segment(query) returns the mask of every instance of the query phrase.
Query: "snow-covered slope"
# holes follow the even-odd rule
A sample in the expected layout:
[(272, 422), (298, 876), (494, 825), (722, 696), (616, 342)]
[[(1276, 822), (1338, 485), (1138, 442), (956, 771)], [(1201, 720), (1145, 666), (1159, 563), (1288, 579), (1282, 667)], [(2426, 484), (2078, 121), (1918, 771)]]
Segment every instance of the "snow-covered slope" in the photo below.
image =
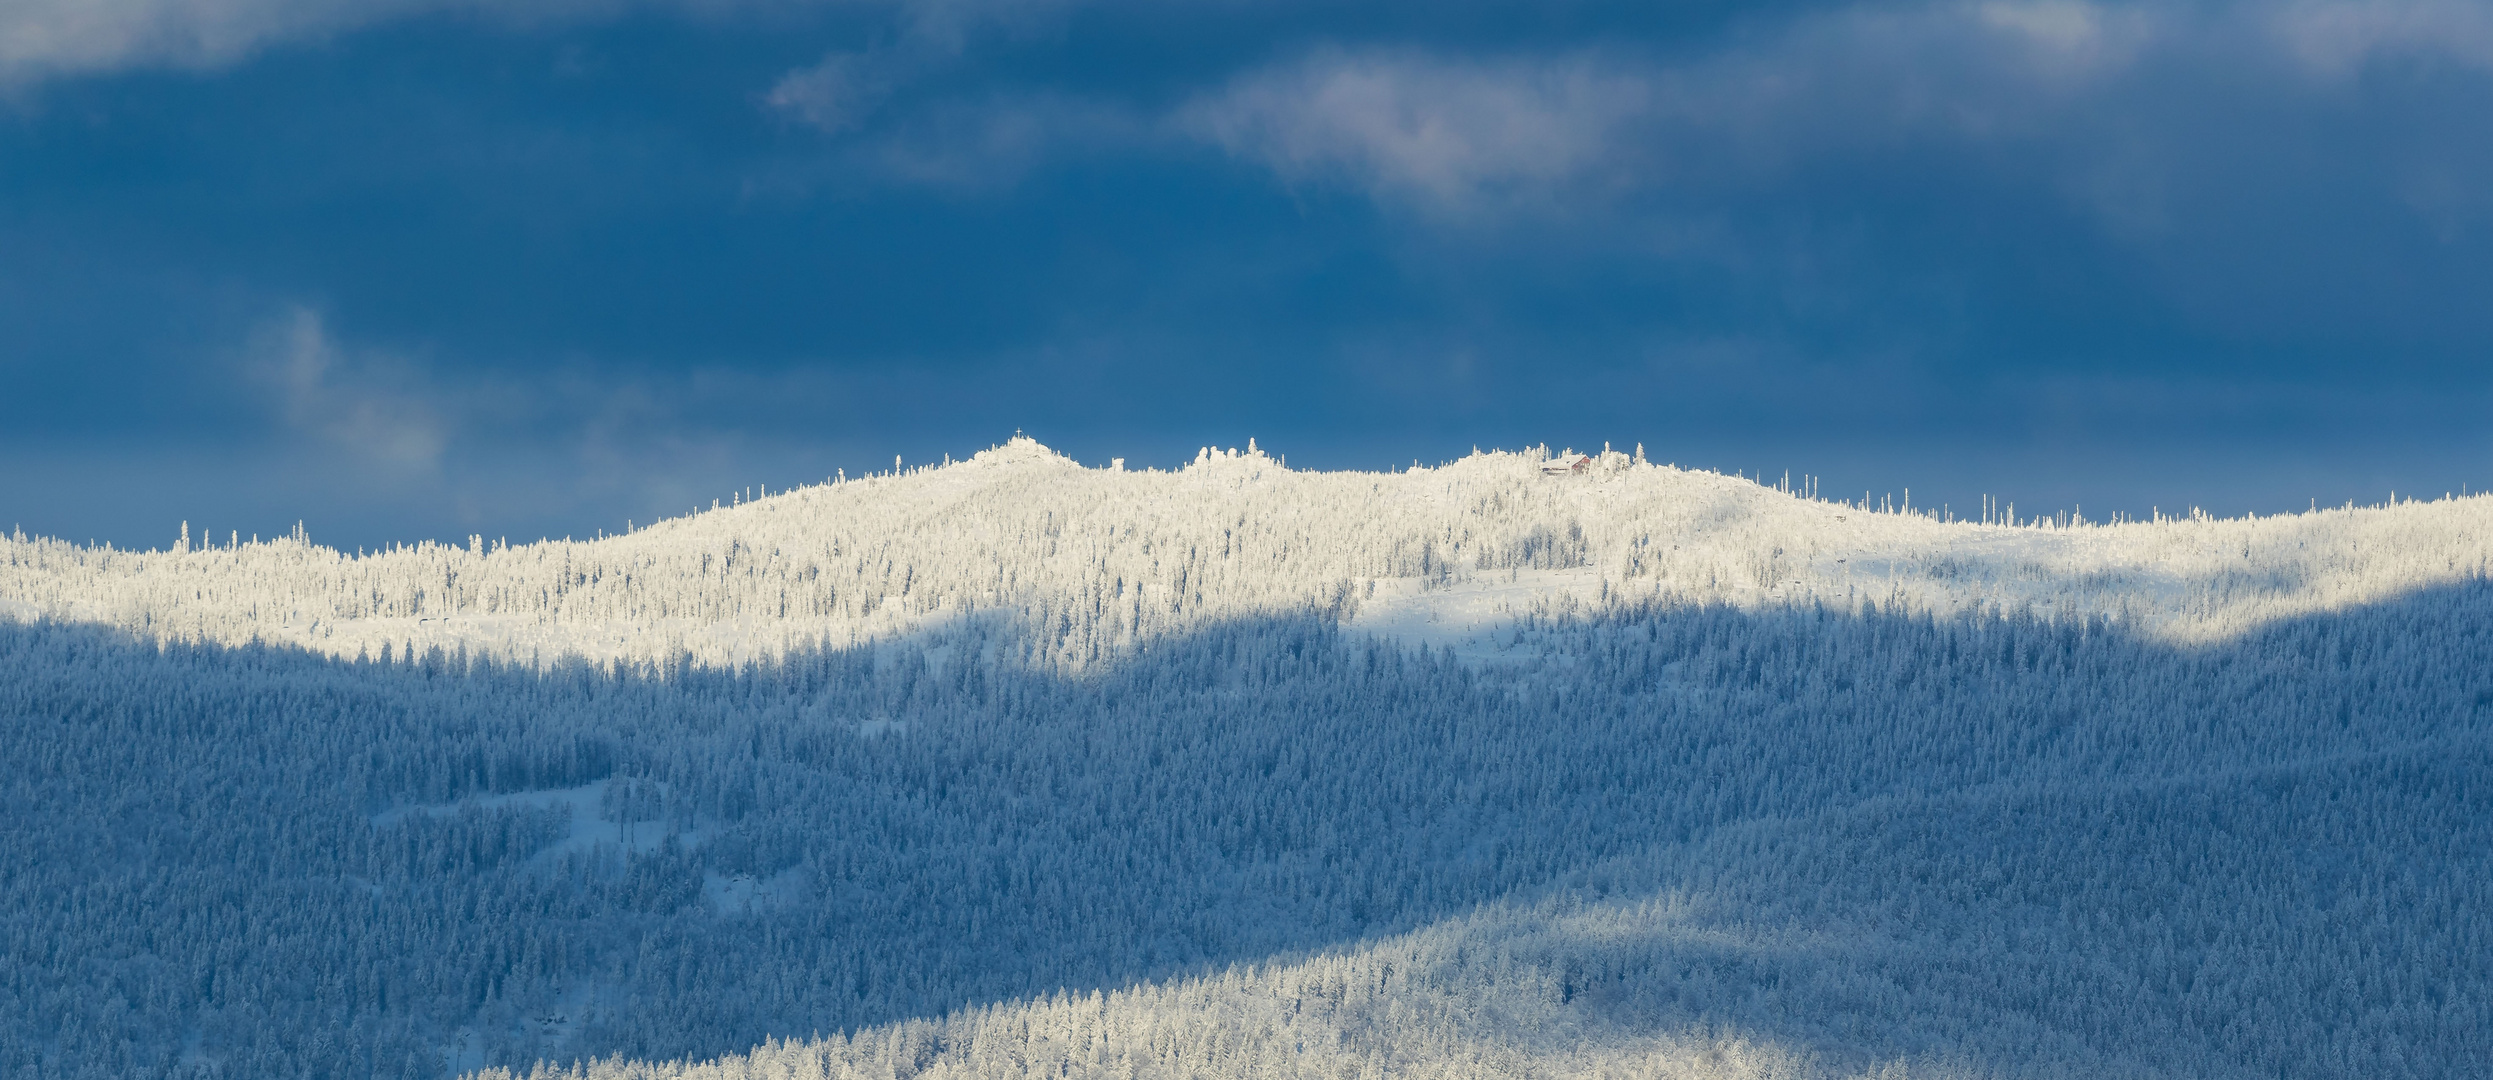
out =
[(482, 1069), (609, 1077), (1915, 1076), (2472, 1077), (2493, 1051), (2493, 499), (2442, 499), (2251, 520), (1996, 523), (1836, 502), (1605, 453), (1584, 471), (1545, 475), (1543, 454), (1487, 454), (1400, 474), (1293, 473), (1259, 452), (1210, 452), (1176, 473), (1084, 468), (1023, 439), (957, 464), (808, 488), (591, 541), (338, 554), (300, 540), (130, 553), (18, 538), (1, 543), (0, 1076), (447, 1076)]
[(2245, 520), (2186, 517), (2105, 525), (2040, 518), (2004, 525), (1945, 520), (1928, 508), (1868, 507), (1802, 498), (1744, 480), (1599, 454), (1582, 474), (1545, 475), (1543, 453), (1484, 453), (1439, 467), (1392, 474), (1292, 472), (1261, 451), (1208, 451), (1177, 472), (1087, 469), (1025, 438), (960, 463), (801, 489), (599, 540), (429, 545), (352, 556), (295, 539), (133, 553), (21, 538), (0, 544), (0, 613), (97, 623), (184, 641), (293, 643), (338, 658), (438, 647), (519, 660), (675, 661), (733, 665), (982, 623), (1005, 628), (1032, 659), (1080, 665), (1225, 620), (1316, 612), (1385, 634), (1496, 655), (1502, 627), (1535, 615), (1580, 616), (1646, 604), (1897, 606), (1943, 614), (2024, 607), (2061, 617), (2112, 615), (2172, 640), (2213, 640), (2280, 618), (2341, 608), (2484, 574), (2493, 544), (2493, 498), (2480, 497)]
[(1414, 932), (1316, 957), (1092, 994), (1054, 994), (826, 1038), (778, 1040), (719, 1060), (488, 1071), (483, 1079), (700, 1080), (1063, 1077), (1578, 1077), (1713, 1080), (1792, 1078), (2478, 1076), (2492, 1041), (2482, 1000), (2493, 888), (2480, 876), (2493, 758), (2480, 739), (2367, 758), (2082, 791), (1998, 791), (1878, 800), (1825, 816), (1756, 823), (1594, 867), (1526, 902), (1496, 902)]

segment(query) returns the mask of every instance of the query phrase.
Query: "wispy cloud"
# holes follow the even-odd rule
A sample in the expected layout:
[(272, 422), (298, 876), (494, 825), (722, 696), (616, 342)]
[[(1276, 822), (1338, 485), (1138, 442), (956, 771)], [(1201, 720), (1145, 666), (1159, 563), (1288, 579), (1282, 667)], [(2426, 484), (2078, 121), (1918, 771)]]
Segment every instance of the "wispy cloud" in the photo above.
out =
[(1401, 52), (1360, 54), (1325, 48), (1299, 61), (1247, 74), (1226, 88), (1181, 109), (1176, 125), (1296, 183), (1341, 179), (1391, 197), (1414, 197), (1437, 209), (1457, 210), (1489, 200), (1546, 191), (1608, 160), (1621, 126), (1651, 108), (1653, 92), (1645, 76), (1590, 57), (1478, 62)]
[(12, 0), (0, 6), (0, 83), (29, 81), (51, 76), (111, 71), (136, 67), (205, 67), (230, 63), (272, 43), (319, 37), (423, 11), (480, 6), (467, 0)]
[[(2070, 0), (1825, 7), (1717, 40), (1663, 50), (1628, 39), (1603, 47), (1503, 54), (1411, 45), (1302, 47), (1273, 62), (1229, 74), (1164, 111), (1052, 92), (929, 98), (891, 123), (914, 134), (880, 141), (888, 178), (953, 184), (959, 176), (1017, 176), (1056, 142), (1132, 148), (1156, 142), (1207, 142), (1295, 187), (1343, 186), (1447, 219), (1503, 209), (1558, 207), (1666, 186), (1679, 177), (1785, 166), (1815, 154), (1926, 138), (1987, 138), (2033, 130), (2066, 101), (2112, 87), (2174, 32), (2176, 24), (2145, 9)], [(906, 64), (884, 54), (837, 54), (785, 76), (766, 99), (771, 107), (831, 132), (855, 129), (901, 79), (929, 78), (949, 61), (922, 46)]]
[(800, 371), (765, 374), (729, 368), (652, 369), (514, 364), (503, 370), (438, 361), (425, 351), (375, 347), (342, 338), (318, 309), (297, 303), (275, 313), (250, 334), (237, 357), (239, 373), (261, 389), (283, 453), (306, 473), (344, 473), (452, 497), (461, 521), (477, 520), (472, 508), (497, 504), (506, 515), (589, 502), (606, 502), (643, 521), (715, 498), (711, 477), (734, 474), (730, 462), (767, 460), (798, 431), (818, 439), (826, 413), (857, 421), (850, 381), (834, 373)]
[(817, 64), (792, 71), (780, 78), (763, 100), (767, 105), (803, 123), (829, 133), (858, 128), (908, 74), (909, 65), (885, 52), (841, 52), (830, 54)]
[[(232, 63), (265, 48), (341, 34), (401, 19), (443, 13), (471, 14), (484, 26), (607, 19), (638, 11), (665, 10), (716, 19), (797, 7), (836, 6), (886, 9), (909, 48), (956, 55), (977, 32), (1062, 20), (1072, 9), (1115, 7), (1113, 0), (12, 0), (0, 6), (0, 85), (141, 68), (202, 68)], [(1980, 26), (2021, 35), (2039, 50), (2029, 57), (2049, 65), (2085, 65), (2115, 54), (2140, 26), (2195, 24), (2210, 33), (2264, 39), (2319, 73), (2343, 73), (2384, 54), (2438, 55), (2493, 66), (2493, 11), (2477, 0), (2221, 0), (2213, 4), (2181, 5), (2090, 0), (1940, 0), (1921, 4), (1867, 4), (1810, 8), (1783, 20), (1794, 27), (1848, 25), (1857, 31), (1902, 27)], [(857, 101), (873, 80), (857, 80), (856, 53), (793, 73), (771, 96), (801, 109), (817, 100)], [(1894, 45), (1874, 32), (1860, 41), (1864, 50)]]
[(889, 9), (910, 42), (953, 50), (976, 27), (1022, 23), (1082, 5), (1085, 0), (8, 0), (0, 5), (0, 87), (61, 77), (155, 68), (198, 69), (228, 65), (268, 48), (325, 38), (407, 18), (448, 13), (472, 16), (485, 26), (522, 26), (603, 20), (654, 9), (715, 20), (764, 15), (792, 8), (841, 6)]
[(2474, 0), (2286, 0), (2254, 11), (2287, 52), (2314, 73), (2339, 77), (2359, 70), (2366, 64), (2386, 57), (2431, 57), (2454, 60), (2476, 67), (2493, 67), (2493, 7)]
[[(8, 0), (0, 5), (0, 86), (30, 83), (50, 78), (158, 68), (199, 69), (229, 65), (268, 48), (321, 39), (412, 17), (449, 13), (474, 16), (483, 25), (518, 26), (603, 19), (652, 8), (715, 17), (814, 2), (810, 0)], [(909, 0), (891, 0), (895, 8)]]
[(318, 311), (295, 306), (260, 329), (250, 347), (251, 367), (277, 391), (284, 419), (291, 427), (331, 447), (379, 464), (427, 470), (438, 465), (449, 440), (450, 417), (440, 396), (405, 360), (369, 350), (349, 350), (333, 339)]
[(1214, 144), (1295, 187), (1336, 184), (1444, 217), (1502, 207), (1577, 205), (1609, 195), (1651, 195), (1709, 183), (1723, 190), (1831, 160), (1949, 146), (2011, 161), (2018, 153), (2051, 156), (2063, 192), (2127, 229), (2161, 220), (2159, 169), (2189, 167), (2217, 137), (2175, 138), (2174, 132), (2206, 118), (2172, 115), (2164, 88), (2181, 85), (2201, 104), (2227, 90), (2191, 82), (2209, 72), (2229, 72), (2248, 109), (2292, 108), (2258, 96), (2280, 76), (2339, 76), (2389, 58), (2427, 58), (2493, 68), (2493, 6), (2452, 0), (2330, 0), (2178, 6), (2069, 0), (1945, 0), (1920, 4), (1850, 4), (1746, 23), (1740, 31), (1660, 49), (1630, 40), (1598, 50), (1489, 56), (1403, 47), (1355, 49), (1325, 46), (1237, 75), (1178, 110), (1170, 129)]

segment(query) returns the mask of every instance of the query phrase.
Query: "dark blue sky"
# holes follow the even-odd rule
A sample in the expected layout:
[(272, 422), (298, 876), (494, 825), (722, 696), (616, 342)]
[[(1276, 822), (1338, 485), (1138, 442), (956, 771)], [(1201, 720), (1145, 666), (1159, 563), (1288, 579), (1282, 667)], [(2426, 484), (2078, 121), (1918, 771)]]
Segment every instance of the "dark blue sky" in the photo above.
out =
[(0, 10), (0, 517), (39, 533), (157, 547), (177, 526), (277, 534), (300, 519), (326, 543), (590, 532), (706, 504), (730, 491), (969, 453), (1023, 429), (1083, 459), (1168, 464), (1252, 437), (1303, 466), (1376, 467), (1493, 446), (1635, 444), (1683, 465), (1824, 475), (1829, 493), (1870, 489), (1964, 507), (1988, 491), (2032, 508), (2273, 510), (2493, 483), (2493, 7), (2450, 0), (2164, 4), (1419, 4), (482, 0), (20, 0)]

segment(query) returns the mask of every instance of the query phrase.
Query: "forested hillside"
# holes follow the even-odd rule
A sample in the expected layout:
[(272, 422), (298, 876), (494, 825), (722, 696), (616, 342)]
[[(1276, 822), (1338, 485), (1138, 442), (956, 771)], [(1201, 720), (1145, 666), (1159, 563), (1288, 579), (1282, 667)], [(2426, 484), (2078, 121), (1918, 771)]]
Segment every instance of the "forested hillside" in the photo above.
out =
[(594, 540), (336, 553), (298, 535), (123, 552), (17, 537), (0, 546), (0, 1076), (445, 1076), (478, 1069), (604, 1076), (2475, 1076), (2493, 1050), (2493, 498), (2436, 499), (2241, 521), (2182, 515), (2110, 524), (1841, 500), (1609, 454), (1551, 476), (1537, 451), (1388, 474), (1300, 473), (1259, 452), (1210, 452), (1175, 473), (1084, 468), (1023, 439), (965, 462), (784, 492)]

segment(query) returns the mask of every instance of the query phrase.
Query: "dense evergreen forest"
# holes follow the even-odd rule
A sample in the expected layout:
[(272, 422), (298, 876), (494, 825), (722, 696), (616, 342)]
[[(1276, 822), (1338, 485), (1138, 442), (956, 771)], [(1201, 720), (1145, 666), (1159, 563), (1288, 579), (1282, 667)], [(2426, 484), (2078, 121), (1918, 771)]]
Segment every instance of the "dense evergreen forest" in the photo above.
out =
[(1211, 453), (1175, 474), (1081, 468), (1025, 441), (943, 468), (824, 484), (593, 541), (332, 553), (301, 536), (124, 553), (19, 537), (0, 548), (0, 1077), (436, 1077), (478, 1070), (606, 1076), (2477, 1076), (2493, 1057), (2493, 499), (2451, 499), (2226, 522), (2191, 514), (2130, 524), (1941, 514), (1668, 468), (1618, 453), (1548, 476), (1536, 451), (1395, 474), (1300, 474), (1259, 453)]

